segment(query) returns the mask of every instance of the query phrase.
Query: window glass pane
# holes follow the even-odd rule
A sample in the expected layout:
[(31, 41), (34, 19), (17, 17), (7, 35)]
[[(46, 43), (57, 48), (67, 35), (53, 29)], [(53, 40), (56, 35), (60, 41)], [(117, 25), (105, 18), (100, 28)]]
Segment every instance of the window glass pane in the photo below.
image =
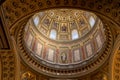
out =
[(52, 29), (50, 33), (50, 38), (52, 39), (56, 39), (57, 34), (56, 30)]
[(72, 40), (77, 39), (78, 38), (78, 34), (77, 30), (73, 30), (72, 33)]
[(39, 17), (37, 15), (34, 19), (34, 22), (35, 26), (38, 26), (39, 22)]
[(90, 26), (93, 27), (95, 23), (95, 20), (93, 16), (91, 16), (89, 20)]

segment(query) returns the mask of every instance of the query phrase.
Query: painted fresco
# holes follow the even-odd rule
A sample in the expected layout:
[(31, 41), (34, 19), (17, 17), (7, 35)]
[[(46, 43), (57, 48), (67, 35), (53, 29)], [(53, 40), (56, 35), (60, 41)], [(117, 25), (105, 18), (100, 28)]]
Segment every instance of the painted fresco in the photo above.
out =
[(77, 49), (73, 51), (73, 55), (75, 63), (77, 61), (80, 61), (80, 53), (79, 49)]
[(92, 53), (93, 53), (91, 44), (90, 43), (86, 45), (86, 49), (87, 55), (88, 57), (92, 55)]
[(48, 28), (50, 25), (51, 19), (48, 17), (47, 17), (43, 20), (43, 24)]
[(30, 48), (31, 47), (32, 39), (33, 41), (33, 37), (30, 33), (29, 36), (27, 40), (27, 44)]
[(96, 36), (96, 41), (99, 49), (101, 47), (102, 43), (100, 35), (99, 34)]
[(35, 53), (36, 51), (36, 54), (40, 56), (42, 52), (43, 46), (40, 42), (37, 41), (36, 48)]
[(54, 61), (54, 55), (55, 51), (54, 50), (49, 48), (48, 51), (47, 55), (47, 59), (50, 61)]

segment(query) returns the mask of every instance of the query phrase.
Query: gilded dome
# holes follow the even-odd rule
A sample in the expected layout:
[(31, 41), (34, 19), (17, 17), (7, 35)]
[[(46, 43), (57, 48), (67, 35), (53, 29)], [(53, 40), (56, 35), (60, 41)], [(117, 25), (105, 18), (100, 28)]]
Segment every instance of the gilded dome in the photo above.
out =
[(93, 13), (81, 10), (71, 9), (54, 9), (50, 10), (47, 10), (37, 13), (31, 18), (30, 19), (26, 25), (25, 29), (24, 38), (25, 45), (35, 58), (39, 61), (43, 60), (44, 64), (48, 64), (52, 65), (55, 64), (60, 66), (69, 65), (71, 66), (72, 64), (74, 65), (79, 64), (88, 60), (92, 58), (97, 55), (100, 50), (103, 46), (106, 37), (105, 37), (103, 25), (100, 19), (94, 14)]

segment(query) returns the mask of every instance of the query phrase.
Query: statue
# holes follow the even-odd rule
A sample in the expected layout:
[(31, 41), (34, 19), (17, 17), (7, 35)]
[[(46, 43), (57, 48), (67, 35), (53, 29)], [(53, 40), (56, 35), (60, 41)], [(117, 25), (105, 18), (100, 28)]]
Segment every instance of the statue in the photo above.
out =
[(66, 53), (63, 52), (61, 55), (61, 59), (62, 63), (65, 63), (67, 59), (67, 57)]

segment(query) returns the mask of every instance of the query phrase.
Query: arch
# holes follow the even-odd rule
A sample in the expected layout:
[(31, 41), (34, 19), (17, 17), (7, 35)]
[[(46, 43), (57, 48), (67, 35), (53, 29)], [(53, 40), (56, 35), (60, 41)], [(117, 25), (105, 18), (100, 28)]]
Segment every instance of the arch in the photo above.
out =
[[(1, 64), (1, 58), (0, 58), (0, 80), (2, 80), (1, 76), (2, 76), (2, 68), (1, 68), (2, 67), (2, 64)], [(1, 57), (1, 56), (0, 56)]]
[(110, 64), (110, 69), (109, 67), (110, 73), (110, 77), (111, 75), (110, 79), (113, 80), (119, 80), (120, 78), (120, 34), (116, 40), (115, 45), (113, 49), (113, 51), (111, 55), (110, 62), (109, 60)]
[(57, 36), (57, 31), (54, 29), (52, 29), (50, 33), (50, 38), (55, 40)]
[(89, 21), (90, 26), (93, 27), (95, 23), (95, 20), (93, 16), (90, 16)]
[(72, 29), (72, 40), (80, 38), (79, 37), (78, 32), (75, 28), (73, 31)]
[(35, 26), (37, 27), (39, 23), (39, 16), (35, 16), (33, 20)]

